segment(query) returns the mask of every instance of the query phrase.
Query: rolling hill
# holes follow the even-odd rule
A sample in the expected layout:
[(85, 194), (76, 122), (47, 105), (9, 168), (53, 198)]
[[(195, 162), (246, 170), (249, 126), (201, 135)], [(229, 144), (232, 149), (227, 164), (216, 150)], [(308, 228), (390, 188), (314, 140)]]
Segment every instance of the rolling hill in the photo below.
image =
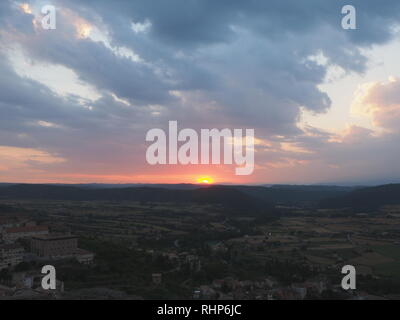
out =
[(389, 185), (384, 185), (373, 187), (364, 188), (356, 190), (342, 196), (325, 199), (320, 202), (320, 206), (323, 208), (352, 208), (356, 210), (363, 210), (368, 211), (375, 210), (384, 205), (389, 205), (400, 204), (400, 184), (387, 184)]

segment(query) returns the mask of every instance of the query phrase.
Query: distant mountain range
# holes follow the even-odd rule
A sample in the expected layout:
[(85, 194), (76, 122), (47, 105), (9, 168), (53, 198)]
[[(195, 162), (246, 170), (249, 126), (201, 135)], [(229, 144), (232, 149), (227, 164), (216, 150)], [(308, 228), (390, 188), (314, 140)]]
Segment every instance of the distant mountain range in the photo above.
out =
[(233, 187), (253, 196), (275, 204), (294, 205), (312, 205), (317, 203), (324, 199), (342, 196), (358, 188), (354, 187), (328, 186), (322, 186), (314, 185), (310, 186), (306, 185), (274, 185), (269, 187), (263, 186), (237, 186)]
[(350, 187), (322, 186), (300, 186), (278, 185), (270, 187), (261, 186), (219, 185), (173, 184), (156, 184), (152, 185), (142, 184), (123, 184), (119, 185), (105, 184), (80, 184), (76, 185), (54, 184), (0, 184), (0, 199), (22, 199), (95, 201), (93, 200), (119, 201), (175, 202), (179, 203), (186, 202), (220, 204), (226, 207), (252, 210), (266, 207), (270, 208), (277, 204), (288, 204), (315, 203), (326, 198), (340, 196), (355, 189)]
[[(191, 184), (145, 184), (108, 184), (98, 183), (76, 184), (65, 184), (53, 183), (51, 184), (45, 184), (51, 186), (58, 186), (75, 187), (89, 189), (116, 189), (127, 188), (146, 187), (157, 188), (174, 189), (181, 190), (192, 189), (196, 189), (202, 187), (207, 187), (207, 185)], [(15, 185), (24, 184), (22, 183), (0, 183), (0, 188)]]
[(139, 184), (127, 185), (91, 184), (72, 185), (51, 184), (0, 184), (0, 199), (23, 199), (79, 201), (128, 201), (157, 202), (216, 204), (232, 210), (265, 211), (271, 211), (276, 204), (288, 205), (303, 205), (327, 208), (343, 208), (347, 207), (359, 210), (374, 210), (385, 204), (400, 204), (400, 184), (392, 184), (374, 187), (360, 187), (292, 185), (255, 186), (223, 185), (169, 184), (141, 185)]

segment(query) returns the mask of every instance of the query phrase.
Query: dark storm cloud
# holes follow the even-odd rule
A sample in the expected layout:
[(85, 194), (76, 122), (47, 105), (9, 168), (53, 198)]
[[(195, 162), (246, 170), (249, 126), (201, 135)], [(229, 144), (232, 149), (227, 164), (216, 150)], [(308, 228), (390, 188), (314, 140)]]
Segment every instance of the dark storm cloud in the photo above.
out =
[[(271, 132), (290, 134), (298, 131), (295, 126), (302, 106), (315, 112), (325, 112), (330, 106), (330, 98), (316, 87), (324, 80), (327, 66), (320, 66), (306, 58), (321, 52), (328, 58), (328, 65), (335, 64), (348, 71), (364, 72), (367, 60), (360, 52), (361, 47), (386, 41), (392, 36), (392, 24), (399, 16), (399, 1), (390, 1), (383, 6), (374, 1), (352, 1), (358, 12), (358, 30), (345, 31), (341, 27), (341, 8), (347, 1), (243, 1), (239, 0), (221, 1), (185, 1), (179, 0), (161, 1), (88, 1), (84, 3), (59, 1), (67, 6), (71, 6), (92, 21), (102, 20), (108, 28), (114, 44), (130, 47), (145, 60), (167, 71), (175, 87), (170, 89), (187, 91), (194, 90), (203, 90), (203, 104), (217, 103), (216, 112), (210, 117), (216, 119), (229, 117), (232, 123), (240, 122), (244, 125), (262, 127)], [(146, 33), (134, 34), (131, 23), (144, 23), (150, 21), (151, 26)]]
[(24, 43), (25, 47), (31, 58), (35, 58), (41, 61), (49, 62), (55, 64), (59, 64), (75, 71), (81, 80), (92, 84), (100, 90), (104, 90), (115, 93), (118, 97), (129, 99), (133, 103), (141, 104), (154, 103), (166, 103), (173, 100), (167, 91), (175, 87), (171, 84), (168, 84), (166, 80), (156, 75), (154, 71), (143, 63), (135, 62), (126, 57), (118, 57), (101, 42), (95, 42), (83, 39), (76, 41), (70, 38), (55, 33), (50, 37), (44, 35), (35, 38), (35, 41), (28, 37)]
[[(323, 24), (328, 24), (336, 29), (340, 29), (341, 9), (344, 5), (352, 4), (358, 11), (358, 30), (348, 34), (352, 39), (359, 42), (382, 42), (387, 40), (391, 33), (387, 26), (398, 21), (400, 4), (397, 0), (390, 0), (383, 2), (368, 0), (359, 0), (347, 1), (341, 0), (331, 1), (309, 0), (288, 0), (284, 1), (278, 0), (261, 1), (257, 0), (196, 0), (178, 0), (160, 1), (156, 0), (140, 1), (125, 1), (89, 0), (85, 2), (85, 7), (100, 12), (104, 20), (116, 26), (117, 22), (123, 22), (123, 17), (140, 22), (148, 19), (153, 23), (152, 34), (161, 40), (177, 46), (188, 45), (199, 45), (230, 40), (234, 38), (234, 33), (231, 27), (233, 25), (249, 28), (268, 38), (280, 38), (290, 33), (301, 35), (308, 32), (313, 32)], [(78, 9), (82, 9), (82, 2), (73, 1), (80, 4)], [(119, 31), (113, 30), (118, 35)]]

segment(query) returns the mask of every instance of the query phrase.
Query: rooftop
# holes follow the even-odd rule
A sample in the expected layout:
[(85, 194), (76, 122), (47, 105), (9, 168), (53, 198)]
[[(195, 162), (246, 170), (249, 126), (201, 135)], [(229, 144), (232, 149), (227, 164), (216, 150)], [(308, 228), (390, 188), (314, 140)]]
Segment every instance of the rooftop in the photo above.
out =
[(20, 233), (33, 232), (48, 231), (48, 227), (46, 226), (27, 226), (25, 227), (18, 227), (6, 229), (6, 233)]
[(79, 248), (77, 248), (75, 252), (75, 255), (81, 255), (79, 256), (88, 255), (94, 254), (92, 252)]
[(75, 239), (78, 237), (70, 234), (61, 234), (51, 233), (53, 234), (38, 235), (33, 237), (33, 239), (42, 240), (44, 241), (59, 240)]

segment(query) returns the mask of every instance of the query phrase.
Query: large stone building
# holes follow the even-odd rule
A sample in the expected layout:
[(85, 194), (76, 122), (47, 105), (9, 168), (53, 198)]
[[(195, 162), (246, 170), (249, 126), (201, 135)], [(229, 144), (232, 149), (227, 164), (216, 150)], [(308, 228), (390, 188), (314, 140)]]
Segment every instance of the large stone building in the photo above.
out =
[(36, 254), (40, 257), (59, 257), (72, 255), (77, 249), (78, 237), (71, 235), (48, 234), (46, 235), (41, 235), (35, 236), (31, 238), (31, 252)]
[(88, 264), (92, 262), (94, 258), (94, 254), (85, 250), (78, 248), (78, 239), (75, 235), (55, 234), (49, 234), (45, 235), (41, 235), (35, 236), (31, 238), (31, 252), (35, 254), (40, 257), (47, 258), (69, 258), (73, 257), (77, 259), (77, 261), (84, 264)]
[(2, 244), (4, 245), (0, 245), (0, 270), (6, 269), (10, 267), (13, 267), (17, 265), (23, 261), (23, 257), (24, 251), (23, 247), (17, 244)]

